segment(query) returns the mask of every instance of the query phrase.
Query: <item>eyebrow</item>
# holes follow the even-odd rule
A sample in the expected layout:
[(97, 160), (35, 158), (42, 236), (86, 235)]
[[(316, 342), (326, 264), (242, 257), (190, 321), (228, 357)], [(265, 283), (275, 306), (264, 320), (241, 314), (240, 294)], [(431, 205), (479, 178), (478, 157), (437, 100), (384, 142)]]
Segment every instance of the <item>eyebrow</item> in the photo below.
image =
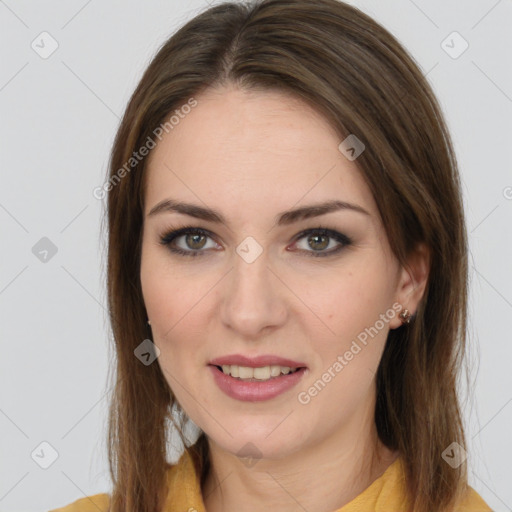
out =
[[(336, 211), (350, 210), (370, 216), (370, 213), (361, 206), (347, 202), (338, 200), (332, 200), (330, 201), (313, 204), (282, 212), (276, 216), (274, 220), (278, 226), (288, 225), (298, 221), (319, 216)], [(220, 212), (214, 209), (207, 208), (192, 204), (169, 199), (165, 199), (153, 207), (148, 214), (148, 217), (167, 212), (174, 212), (183, 214), (207, 221), (227, 225), (226, 219)]]

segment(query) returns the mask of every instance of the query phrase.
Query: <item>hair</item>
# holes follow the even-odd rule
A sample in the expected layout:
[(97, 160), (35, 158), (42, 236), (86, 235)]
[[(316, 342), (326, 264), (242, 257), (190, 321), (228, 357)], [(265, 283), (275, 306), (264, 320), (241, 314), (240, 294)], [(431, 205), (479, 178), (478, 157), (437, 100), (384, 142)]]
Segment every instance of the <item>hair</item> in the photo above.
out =
[[(151, 512), (162, 510), (166, 497), (168, 415), (177, 402), (158, 364), (142, 365), (133, 351), (147, 336), (147, 316), (140, 284), (141, 243), (143, 228), (146, 158), (129, 160), (173, 111), (210, 88), (233, 84), (242, 90), (282, 91), (311, 105), (334, 127), (341, 140), (354, 133), (366, 146), (356, 163), (376, 201), (392, 251), (402, 266), (420, 242), (430, 249), (430, 267), (425, 291), (411, 323), (390, 331), (376, 376), (377, 394), (375, 421), (380, 441), (401, 455), (406, 471), (406, 489), (414, 512), (449, 511), (468, 489), (466, 464), (453, 469), (440, 455), (453, 441), (466, 448), (466, 442), (456, 385), (465, 349), (468, 283), (466, 230), (458, 169), (452, 143), (440, 107), (431, 88), (414, 59), (388, 31), (360, 10), (337, 0), (262, 0), (244, 3), (222, 3), (205, 10), (184, 25), (162, 45), (150, 63), (130, 99), (117, 132), (110, 156), (107, 207), (108, 229), (107, 294), (117, 372), (109, 412), (108, 437), (109, 468), (113, 484), (110, 504), (112, 512)], [(203, 431), (194, 445), (187, 447), (203, 483), (210, 467), (207, 437)], [(184, 423), (171, 422), (183, 441)], [(132, 168), (127, 174), (119, 172), (129, 161)]]

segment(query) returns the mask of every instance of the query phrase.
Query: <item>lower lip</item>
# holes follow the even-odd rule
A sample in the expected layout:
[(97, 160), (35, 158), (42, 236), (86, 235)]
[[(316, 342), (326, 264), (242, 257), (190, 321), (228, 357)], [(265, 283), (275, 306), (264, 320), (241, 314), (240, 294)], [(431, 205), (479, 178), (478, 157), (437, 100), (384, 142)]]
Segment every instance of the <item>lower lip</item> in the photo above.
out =
[(293, 373), (284, 375), (260, 382), (242, 381), (225, 374), (215, 366), (208, 365), (218, 386), (223, 392), (232, 398), (244, 401), (262, 401), (271, 399), (292, 388), (300, 381), (306, 371), (305, 367)]

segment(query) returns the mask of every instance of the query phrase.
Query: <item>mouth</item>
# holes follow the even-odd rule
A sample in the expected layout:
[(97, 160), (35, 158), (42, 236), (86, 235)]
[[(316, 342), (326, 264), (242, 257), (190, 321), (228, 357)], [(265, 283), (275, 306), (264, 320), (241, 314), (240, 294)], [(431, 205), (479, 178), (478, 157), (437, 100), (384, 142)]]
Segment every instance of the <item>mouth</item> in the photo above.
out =
[(295, 373), (307, 367), (303, 366), (293, 367), (277, 365), (270, 365), (258, 367), (241, 366), (232, 364), (233, 365), (212, 365), (225, 375), (229, 376), (239, 381), (252, 382), (262, 382), (277, 379), (283, 376)]
[(307, 367), (303, 366), (292, 367), (277, 365), (269, 365), (257, 367), (252, 367), (229, 364), (209, 364), (213, 379), (219, 389), (228, 396), (239, 401), (252, 402), (260, 402), (270, 400), (292, 389), (303, 379), (308, 372)]

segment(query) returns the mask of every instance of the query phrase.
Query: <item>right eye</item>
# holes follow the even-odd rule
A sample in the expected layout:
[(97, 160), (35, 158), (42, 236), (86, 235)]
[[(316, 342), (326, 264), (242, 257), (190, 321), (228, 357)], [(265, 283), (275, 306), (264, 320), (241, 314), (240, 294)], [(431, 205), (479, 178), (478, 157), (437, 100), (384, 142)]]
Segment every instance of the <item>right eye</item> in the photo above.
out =
[[(206, 239), (211, 238), (209, 232), (200, 228), (189, 226), (176, 230), (172, 230), (161, 237), (160, 243), (168, 247), (169, 250), (174, 253), (186, 256), (196, 256), (205, 252), (204, 249), (206, 245)], [(183, 239), (183, 245), (177, 246), (177, 240)]]

